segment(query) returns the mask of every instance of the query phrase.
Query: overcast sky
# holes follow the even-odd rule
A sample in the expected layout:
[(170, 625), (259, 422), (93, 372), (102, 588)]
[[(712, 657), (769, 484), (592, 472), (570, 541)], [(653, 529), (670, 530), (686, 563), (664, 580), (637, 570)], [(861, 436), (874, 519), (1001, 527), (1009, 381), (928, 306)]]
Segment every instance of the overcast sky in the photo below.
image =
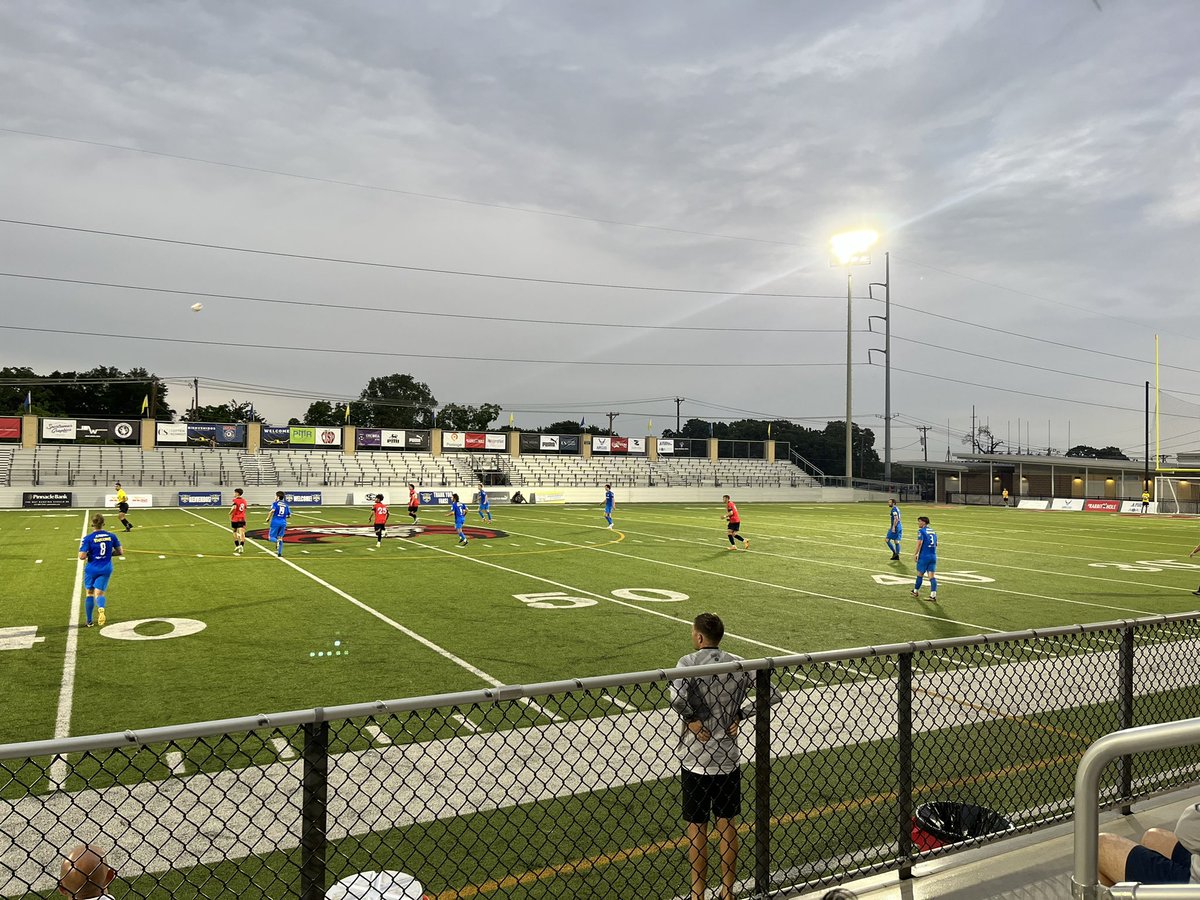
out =
[[(625, 290), (461, 276), (176, 245), (0, 223), (0, 269), (8, 273), (398, 310), (645, 326), (673, 325), (742, 331), (609, 328), (468, 320), (203, 298), (203, 313), (189, 311), (196, 297), (1, 277), (2, 325), (212, 342), (208, 345), (0, 330), (0, 364), (62, 369), (142, 365), (165, 377), (200, 377), (203, 403), (247, 399), (277, 423), (302, 413), (311, 397), (353, 397), (371, 376), (410, 371), (443, 402), (499, 403), (523, 425), (619, 411), (618, 431), (634, 435), (673, 424), (677, 395), (687, 416), (844, 417), (846, 270), (829, 267), (828, 238), (835, 231), (872, 226), (882, 234), (871, 266), (854, 269), (856, 297), (884, 278), (883, 251), (892, 254), (894, 456), (919, 456), (917, 424), (931, 423), (931, 459), (969, 428), (972, 404), (1004, 441), (1027, 422), (1033, 447), (1114, 444), (1140, 453), (1144, 381), (1153, 380), (1154, 334), (1162, 335), (1165, 388), (1200, 403), (1200, 306), (1194, 264), (1200, 244), (1200, 8), (1189, 0), (988, 0), (889, 0), (829, 3), (680, 2), (172, 3), (13, 0), (0, 8), (0, 218), (304, 255), (527, 278), (714, 291), (815, 295), (799, 298)], [(884, 402), (882, 336), (864, 333), (883, 305), (860, 299), (854, 311), (854, 419), (882, 433)], [(1175, 450), (1200, 440), (1200, 423), (1175, 418), (1163, 427)], [(212, 382), (213, 378), (297, 391), (295, 400)], [(230, 347), (227, 343), (307, 348), (321, 352)], [(177, 387), (170, 402), (184, 410), (189, 398)]]

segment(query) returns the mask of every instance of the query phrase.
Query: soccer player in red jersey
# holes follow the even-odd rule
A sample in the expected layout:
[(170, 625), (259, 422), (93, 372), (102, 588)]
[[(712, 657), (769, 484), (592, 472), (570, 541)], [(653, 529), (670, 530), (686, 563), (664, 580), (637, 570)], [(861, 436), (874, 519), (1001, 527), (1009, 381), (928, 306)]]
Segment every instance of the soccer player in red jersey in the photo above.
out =
[(743, 542), (743, 549), (748, 550), (749, 540), (739, 534), (741, 519), (736, 506), (728, 495), (722, 495), (726, 505), (726, 513), (723, 518), (728, 522), (728, 537), (730, 550), (736, 549), (735, 540)]
[(373, 505), (372, 514), (372, 521), (377, 541), (377, 547), (381, 547), (386, 525), (389, 515), (389, 509), (384, 503), (384, 494), (377, 494)]
[(418, 522), (419, 499), (414, 484), (408, 484), (409, 492), (408, 513), (412, 519), (414, 525)]
[(234, 491), (235, 496), (231, 504), (230, 512), (231, 522), (231, 527), (234, 533), (235, 555), (241, 555), (244, 551), (247, 508), (247, 502), (243, 496), (243, 489), (239, 488)]

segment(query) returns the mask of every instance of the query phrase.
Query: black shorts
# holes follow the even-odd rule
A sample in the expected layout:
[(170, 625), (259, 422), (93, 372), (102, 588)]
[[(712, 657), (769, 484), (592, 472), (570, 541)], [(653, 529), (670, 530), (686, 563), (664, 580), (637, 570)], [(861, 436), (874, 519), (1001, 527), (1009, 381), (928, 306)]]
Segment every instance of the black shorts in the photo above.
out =
[(118, 504), (118, 509), (121, 514), (127, 513), (129, 509), (129, 504), (126, 502), (122, 502)]
[(690, 823), (707, 823), (711, 818), (722, 819), (733, 819), (740, 813), (741, 800), (741, 770), (719, 775), (702, 775), (683, 769), (681, 775), (683, 819)]
[(384, 533), (386, 527), (386, 523), (373, 523), (375, 534), (380, 535)]
[(1125, 881), (1135, 881), (1147, 884), (1165, 884), (1188, 883), (1190, 879), (1191, 854), (1181, 843), (1176, 843), (1172, 855), (1169, 859), (1157, 852), (1139, 844), (1134, 846), (1126, 860)]
[(246, 529), (246, 520), (240, 521), (231, 521), (231, 529), (235, 532), (241, 529)]
[(730, 532), (738, 532), (740, 529), (740, 522), (729, 522), (727, 527)]
[(410, 505), (408, 508), (408, 513), (413, 516), (417, 515), (419, 509), (419, 505)]

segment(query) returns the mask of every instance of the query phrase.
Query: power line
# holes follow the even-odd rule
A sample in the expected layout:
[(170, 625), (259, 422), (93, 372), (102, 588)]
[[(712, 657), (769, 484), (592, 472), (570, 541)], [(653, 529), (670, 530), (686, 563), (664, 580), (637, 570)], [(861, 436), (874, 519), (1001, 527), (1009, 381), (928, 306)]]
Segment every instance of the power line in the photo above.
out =
[(377, 261), (296, 253), (185, 240), (24, 220), (0, 218), (0, 223), (26, 227), (94, 235), (162, 244), (266, 256), (277, 258), (322, 262), (336, 264), (514, 282), (631, 291), (720, 296), (739, 296), (796, 299), (841, 299), (835, 295), (813, 295), (767, 292), (731, 291), (593, 282), (520, 276), (406, 265)]
[[(462, 357), (456, 354), (438, 355), (352, 349), (262, 344), (143, 335), (78, 331), (71, 330), (9, 325), (0, 325), (0, 329), (31, 333), (38, 333), (152, 342), (295, 352), (438, 360), (458, 360)], [(693, 363), (621, 361), (605, 360), (562, 360), (531, 358), (506, 358), (472, 357), (479, 362), (614, 367), (693, 368), (787, 368), (844, 367), (844, 363), (835, 362), (827, 363), (793, 362), (779, 363), (700, 362)]]
[[(352, 304), (340, 304), (318, 301), (308, 301), (250, 295), (229, 294), (37, 275), (22, 273), (0, 272), (0, 277), (173, 295), (336, 310), (341, 311), (371, 312), (450, 319), (579, 327), (708, 332), (787, 333), (830, 333), (843, 334), (846, 329), (754, 328), (715, 326), (689, 326), (622, 323), (608, 323), (424, 311)], [(819, 295), (793, 295), (800, 299), (836, 299)]]
[(0, 128), (0, 132), (17, 135), (104, 148), (237, 170), (371, 191), (376, 191), (417, 198), (601, 224), (694, 236), (791, 247), (800, 246), (795, 242), (695, 230), (645, 223), (637, 223), (479, 200), (427, 193), (366, 183), (303, 174), (135, 147), (126, 145), (9, 128)]

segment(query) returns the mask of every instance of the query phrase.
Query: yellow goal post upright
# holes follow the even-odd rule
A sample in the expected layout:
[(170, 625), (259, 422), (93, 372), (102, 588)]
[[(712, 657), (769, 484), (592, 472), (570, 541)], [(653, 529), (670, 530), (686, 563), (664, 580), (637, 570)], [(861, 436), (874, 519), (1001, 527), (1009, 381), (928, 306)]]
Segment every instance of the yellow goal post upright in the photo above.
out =
[(1155, 455), (1151, 461), (1154, 465), (1153, 508), (1157, 513), (1174, 514), (1200, 514), (1200, 402), (1196, 402), (1200, 394), (1188, 394), (1191, 399), (1163, 390), (1161, 382), (1159, 338), (1155, 335)]

